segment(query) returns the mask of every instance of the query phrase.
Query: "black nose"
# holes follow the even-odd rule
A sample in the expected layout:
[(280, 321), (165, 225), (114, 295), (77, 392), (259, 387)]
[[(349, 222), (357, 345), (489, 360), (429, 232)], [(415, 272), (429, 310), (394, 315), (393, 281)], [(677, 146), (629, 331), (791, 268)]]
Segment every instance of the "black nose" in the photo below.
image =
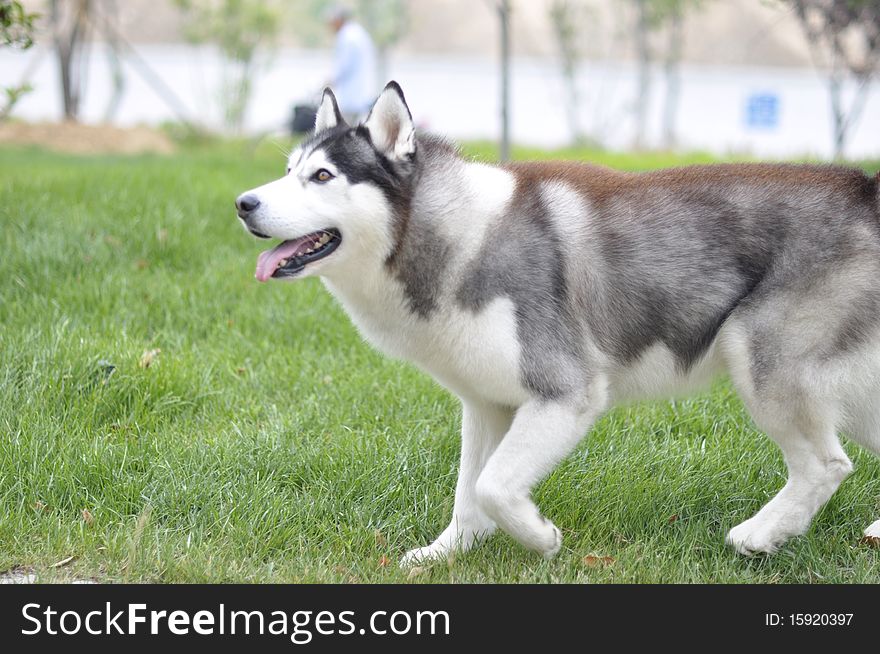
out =
[(236, 207), (240, 216), (243, 217), (257, 209), (260, 205), (260, 201), (256, 195), (252, 194), (243, 194), (236, 199)]

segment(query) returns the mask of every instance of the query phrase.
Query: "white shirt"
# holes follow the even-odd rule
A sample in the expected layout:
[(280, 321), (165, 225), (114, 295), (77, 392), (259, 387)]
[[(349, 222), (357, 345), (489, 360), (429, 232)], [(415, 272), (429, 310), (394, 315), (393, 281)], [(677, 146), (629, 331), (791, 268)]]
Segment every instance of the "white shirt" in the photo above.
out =
[(332, 82), (341, 113), (350, 115), (355, 114), (362, 115), (368, 112), (376, 96), (375, 83), (376, 57), (373, 43), (367, 31), (357, 23), (347, 21), (336, 34), (335, 55), (335, 67)]

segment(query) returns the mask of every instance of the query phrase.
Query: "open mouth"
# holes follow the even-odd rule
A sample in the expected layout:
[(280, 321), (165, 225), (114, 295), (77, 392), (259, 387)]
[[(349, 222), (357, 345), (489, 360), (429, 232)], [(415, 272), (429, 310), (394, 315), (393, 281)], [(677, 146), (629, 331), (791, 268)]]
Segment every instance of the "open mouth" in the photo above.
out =
[(341, 242), (341, 235), (338, 229), (328, 228), (297, 238), (285, 241), (274, 248), (259, 254), (255, 276), (261, 283), (271, 278), (282, 278), (294, 276), (303, 270), (309, 264), (324, 258), (333, 252)]

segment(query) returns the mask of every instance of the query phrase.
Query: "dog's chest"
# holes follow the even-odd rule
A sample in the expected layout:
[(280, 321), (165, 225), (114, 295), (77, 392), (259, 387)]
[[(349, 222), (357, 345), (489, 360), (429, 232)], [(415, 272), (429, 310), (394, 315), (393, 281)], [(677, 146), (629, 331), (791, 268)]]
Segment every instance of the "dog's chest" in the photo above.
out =
[(366, 298), (349, 295), (328, 284), (364, 337), (375, 347), (386, 354), (416, 364), (457, 395), (486, 400), (512, 406), (521, 404), (528, 397), (520, 381), (519, 362), (520, 352), (513, 304), (505, 298), (498, 298), (476, 313), (453, 306), (442, 306), (428, 317), (421, 317), (409, 309), (403, 298), (392, 296)]

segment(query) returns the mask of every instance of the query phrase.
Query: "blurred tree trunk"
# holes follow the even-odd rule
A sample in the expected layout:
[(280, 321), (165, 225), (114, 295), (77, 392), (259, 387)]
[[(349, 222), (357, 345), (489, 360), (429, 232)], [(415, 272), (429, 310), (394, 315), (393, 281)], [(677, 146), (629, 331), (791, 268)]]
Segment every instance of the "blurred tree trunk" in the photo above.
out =
[[(833, 151), (835, 159), (843, 158), (852, 128), (858, 123), (865, 106), (872, 79), (880, 66), (880, 3), (875, 0), (787, 0), (794, 10), (806, 37), (814, 63), (817, 68), (828, 70), (828, 85), (833, 127)], [(844, 92), (848, 76), (856, 83), (856, 89), (847, 106)]]
[(637, 92), (635, 112), (636, 121), (634, 143), (635, 150), (645, 148), (647, 126), (648, 106), (650, 95), (650, 76), (651, 54), (649, 39), (651, 27), (649, 0), (635, 0), (637, 12), (635, 34), (638, 67), (637, 78)]
[(125, 90), (126, 82), (124, 70), (122, 65), (121, 44), (117, 33), (113, 26), (118, 17), (118, 4), (116, 0), (104, 0), (104, 9), (103, 24), (105, 28), (103, 34), (109, 48), (108, 52), (109, 64), (112, 80), (112, 93), (104, 114), (104, 121), (109, 123), (113, 121), (118, 111)]
[(829, 76), (829, 93), (832, 110), (833, 128), (833, 155), (835, 159), (843, 158), (852, 127), (858, 123), (867, 100), (870, 80), (866, 78), (857, 81), (857, 87), (848, 109), (844, 108), (843, 89), (845, 77), (840, 71), (832, 72)]
[(87, 59), (86, 52), (86, 39), (88, 28), (88, 21), (91, 4), (90, 0), (69, 0), (65, 2), (50, 0), (50, 20), (53, 30), (53, 38), (60, 74), (64, 115), (65, 119), (76, 121), (79, 116), (81, 97), (84, 85)]
[(580, 123), (580, 98), (577, 82), (577, 67), (580, 54), (578, 47), (579, 38), (577, 9), (570, 0), (554, 0), (548, 10), (559, 50), (562, 75), (564, 83), (566, 96), (565, 109), (572, 141), (577, 144), (583, 142), (584, 136)]
[(663, 64), (666, 87), (662, 118), (662, 144), (668, 148), (674, 147), (677, 139), (675, 127), (680, 89), (680, 67), (684, 46), (684, 18), (687, 13), (706, 4), (708, 0), (631, 0), (636, 10), (634, 36), (638, 62), (638, 84), (636, 102), (636, 131), (634, 142), (636, 149), (647, 146), (647, 133), (651, 88), (651, 67), (655, 54), (651, 42), (652, 35), (665, 28), (667, 40), (663, 49)]
[(511, 9), (510, 0), (498, 0), (497, 8), (500, 26), (500, 52), (501, 74), (501, 127), (500, 150), (500, 161), (505, 162), (510, 160), (510, 19)]
[(665, 59), (666, 92), (663, 119), (663, 143), (665, 148), (672, 149), (677, 145), (676, 121), (680, 91), (680, 65), (683, 48), (683, 14), (681, 4), (677, 4), (671, 8), (668, 20), (668, 42)]

